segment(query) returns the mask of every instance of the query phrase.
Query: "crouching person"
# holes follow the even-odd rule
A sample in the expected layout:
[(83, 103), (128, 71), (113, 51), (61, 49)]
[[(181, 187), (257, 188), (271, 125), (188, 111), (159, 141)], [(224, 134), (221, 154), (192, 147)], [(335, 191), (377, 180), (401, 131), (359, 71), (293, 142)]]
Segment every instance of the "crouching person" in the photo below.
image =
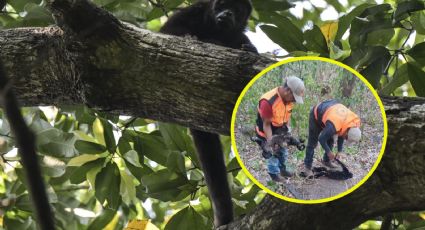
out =
[[(323, 102), (313, 107), (310, 112), (309, 117), (309, 133), (304, 162), (304, 167), (303, 172), (307, 177), (313, 175), (311, 170), (313, 161), (314, 151), (319, 141), (325, 153), (322, 161), (324, 165), (330, 168), (335, 168), (337, 167), (333, 162), (336, 157), (342, 154), (344, 141), (351, 142), (357, 142), (361, 140), (360, 122), (361, 124), (360, 117), (336, 100), (332, 99)], [(334, 139), (335, 134), (337, 137), (337, 154), (333, 153)]]

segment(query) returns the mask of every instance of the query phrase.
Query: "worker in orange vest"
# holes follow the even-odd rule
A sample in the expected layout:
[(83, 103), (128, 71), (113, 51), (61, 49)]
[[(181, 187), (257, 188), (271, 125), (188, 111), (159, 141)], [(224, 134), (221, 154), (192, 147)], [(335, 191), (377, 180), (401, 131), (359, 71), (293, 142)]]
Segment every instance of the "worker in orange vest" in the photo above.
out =
[[(353, 112), (333, 98), (323, 102), (313, 107), (310, 112), (309, 117), (309, 133), (304, 162), (304, 167), (303, 171), (306, 177), (313, 175), (311, 169), (313, 161), (314, 150), (319, 141), (325, 152), (323, 159), (323, 164), (328, 167), (333, 168), (338, 167), (332, 161), (342, 154), (344, 141), (351, 142), (357, 142), (361, 140), (360, 118)], [(333, 154), (334, 137), (336, 134), (337, 138), (337, 146), (338, 154)]]
[[(291, 113), (295, 102), (298, 103), (303, 103), (303, 99), (305, 88), (303, 81), (297, 77), (291, 76), (286, 79), (284, 85), (275, 88), (262, 95), (259, 101), (256, 125), (257, 143), (261, 146), (269, 142), (274, 134), (280, 134), (289, 132), (289, 125)], [(272, 179), (273, 180), (279, 182), (284, 179), (280, 176), (290, 177), (294, 174), (287, 169), (285, 163), (287, 155), (287, 148), (281, 148), (276, 151), (263, 151), (263, 157), (267, 159), (267, 164), (268, 172)]]

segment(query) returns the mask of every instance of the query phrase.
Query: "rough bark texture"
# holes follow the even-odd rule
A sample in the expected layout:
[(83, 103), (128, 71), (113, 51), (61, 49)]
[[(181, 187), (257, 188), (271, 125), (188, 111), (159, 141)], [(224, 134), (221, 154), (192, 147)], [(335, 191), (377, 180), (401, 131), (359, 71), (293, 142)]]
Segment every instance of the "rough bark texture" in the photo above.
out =
[(294, 204), (269, 196), (255, 209), (251, 213), (221, 229), (351, 229), (368, 219), (388, 213), (409, 210), (425, 210), (425, 98), (407, 98), (385, 97), (383, 99), (388, 120), (388, 139), (384, 156), (376, 171), (365, 184), (350, 194), (340, 199), (324, 204), (306, 205)]
[[(197, 129), (219, 133), (228, 134), (232, 109), (239, 94), (251, 78), (274, 61), (251, 53), (212, 45), (185, 38), (159, 34), (122, 24), (116, 21), (108, 24), (104, 14), (99, 14), (99, 23), (81, 23), (85, 20), (89, 22), (96, 21), (91, 15), (96, 15), (97, 11), (90, 12), (87, 4), (68, 3), (68, 1), (55, 1), (51, 4), (61, 10), (53, 10), (62, 29), (57, 27), (16, 29), (0, 31), (0, 57), (4, 60), (6, 68), (14, 82), (18, 98), (26, 105), (43, 105), (84, 104), (101, 110), (177, 123)], [(80, 12), (73, 16), (69, 12)], [(117, 31), (111, 34), (106, 31)]]

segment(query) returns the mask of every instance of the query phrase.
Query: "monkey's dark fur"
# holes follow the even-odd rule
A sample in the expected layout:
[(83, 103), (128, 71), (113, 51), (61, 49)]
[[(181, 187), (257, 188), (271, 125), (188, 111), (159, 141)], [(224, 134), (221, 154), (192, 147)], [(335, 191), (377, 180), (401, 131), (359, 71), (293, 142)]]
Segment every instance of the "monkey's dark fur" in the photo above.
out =
[[(251, 43), (244, 33), (245, 28), (252, 9), (251, 4), (249, 0), (214, 0), (210, 1), (200, 1), (175, 13), (164, 25), (159, 32), (179, 36), (188, 36), (197, 39), (201, 41), (232, 48), (245, 50), (257, 53), (256, 49)], [(230, 190), (228, 185), (226, 168), (220, 140), (218, 135), (197, 130), (191, 129), (192, 136), (193, 136), (212, 202), (214, 213), (214, 221), (216, 226), (220, 226), (228, 223), (233, 220), (233, 210)]]
[[(353, 177), (353, 175), (348, 169), (345, 164), (340, 161), (339, 159), (335, 159), (336, 162), (342, 167), (342, 171), (337, 171), (329, 170), (325, 167), (313, 167), (312, 169), (313, 173), (313, 177), (316, 178), (323, 176), (327, 177), (331, 179), (338, 180), (345, 180), (349, 179)], [(304, 177), (306, 176), (302, 174), (301, 176), (305, 176)]]

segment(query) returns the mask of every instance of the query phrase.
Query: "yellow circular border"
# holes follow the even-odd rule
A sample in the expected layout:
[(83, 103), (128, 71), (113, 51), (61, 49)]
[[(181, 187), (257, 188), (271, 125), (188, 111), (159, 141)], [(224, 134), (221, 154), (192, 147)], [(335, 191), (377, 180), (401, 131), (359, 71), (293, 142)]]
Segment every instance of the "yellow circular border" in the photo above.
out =
[[(241, 166), (244, 173), (258, 186), (269, 194), (278, 198), (288, 201), (296, 203), (307, 204), (314, 204), (332, 201), (336, 199), (340, 198), (352, 192), (363, 184), (370, 177), (377, 167), (381, 160), (386, 147), (387, 135), (388, 130), (387, 127), (387, 120), (385, 112), (384, 107), (380, 98), (377, 93), (367, 80), (359, 73), (350, 67), (344, 64), (334, 60), (326, 58), (318, 57), (307, 56), (303, 57), (299, 57), (286, 59), (278, 62), (268, 67), (263, 70), (258, 74), (247, 84), (242, 92), (239, 96), (235, 106), (232, 114), (231, 127), (231, 139), (232, 147), (235, 153), (238, 162)], [(286, 197), (282, 195), (272, 191), (266, 187), (257, 180), (252, 175), (247, 169), (243, 163), (237, 150), (234, 131), (234, 127), (236, 118), (236, 114), (242, 99), (247, 91), (255, 82), (259, 78), (272, 69), (281, 65), (286, 64), (292, 62), (301, 61), (305, 60), (322, 61), (337, 65), (349, 71), (359, 78), (369, 89), (371, 91), (378, 103), (380, 108), (383, 120), (384, 126), (384, 133), (383, 140), (380, 153), (377, 159), (372, 168), (366, 176), (359, 182), (357, 184), (346, 191), (337, 195), (327, 198), (320, 199), (314, 200), (304, 200)]]

